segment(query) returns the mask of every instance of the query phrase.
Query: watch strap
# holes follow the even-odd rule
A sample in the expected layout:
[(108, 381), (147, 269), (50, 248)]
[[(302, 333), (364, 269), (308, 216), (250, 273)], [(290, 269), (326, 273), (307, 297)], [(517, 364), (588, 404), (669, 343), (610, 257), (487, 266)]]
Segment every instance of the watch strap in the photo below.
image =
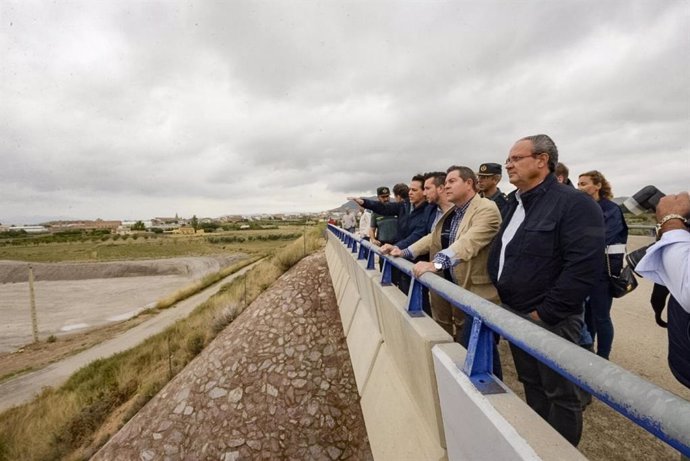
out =
[(688, 222), (686, 218), (681, 215), (677, 214), (669, 214), (667, 215), (666, 215), (660, 220), (656, 226), (657, 237), (659, 236), (663, 225), (667, 223), (668, 221), (677, 219), (682, 221), (685, 226)]

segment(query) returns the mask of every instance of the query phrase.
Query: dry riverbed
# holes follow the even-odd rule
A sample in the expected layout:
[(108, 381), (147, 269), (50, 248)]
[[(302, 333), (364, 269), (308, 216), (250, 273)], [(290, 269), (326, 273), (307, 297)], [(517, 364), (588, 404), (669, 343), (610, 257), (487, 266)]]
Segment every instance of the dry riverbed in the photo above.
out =
[[(39, 340), (44, 342), (50, 337), (60, 338), (77, 332), (81, 333), (91, 329), (111, 326), (134, 317), (154, 305), (156, 301), (182, 288), (195, 280), (247, 257), (242, 253), (215, 256), (174, 258), (159, 260), (127, 261), (95, 263), (32, 263), (35, 279), (34, 287)], [(4, 354), (15, 351), (33, 341), (30, 311), (30, 293), (28, 279), (28, 264), (24, 262), (0, 261), (0, 315), (3, 319), (0, 329), (0, 353)]]

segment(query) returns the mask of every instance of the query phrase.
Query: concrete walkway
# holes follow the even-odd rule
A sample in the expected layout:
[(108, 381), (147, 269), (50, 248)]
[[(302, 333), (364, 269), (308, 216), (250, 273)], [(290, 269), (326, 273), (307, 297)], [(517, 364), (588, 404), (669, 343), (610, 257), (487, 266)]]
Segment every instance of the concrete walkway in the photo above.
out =
[(260, 296), (197, 357), (169, 383), (94, 456), (91, 460), (177, 460), (210, 459), (226, 461), (263, 459), (318, 460), (354, 459), (367, 461), (372, 459), (351, 364), (323, 251), (301, 261)]
[(22, 375), (0, 384), (0, 412), (29, 400), (42, 391), (46, 387), (57, 387), (64, 383), (73, 373), (97, 359), (104, 358), (129, 349), (151, 336), (161, 332), (178, 320), (187, 317), (193, 309), (218, 291), (222, 285), (240, 276), (253, 267), (254, 263), (231, 275), (211, 286), (165, 310), (148, 320), (114, 338), (82, 352), (50, 365), (40, 370)]

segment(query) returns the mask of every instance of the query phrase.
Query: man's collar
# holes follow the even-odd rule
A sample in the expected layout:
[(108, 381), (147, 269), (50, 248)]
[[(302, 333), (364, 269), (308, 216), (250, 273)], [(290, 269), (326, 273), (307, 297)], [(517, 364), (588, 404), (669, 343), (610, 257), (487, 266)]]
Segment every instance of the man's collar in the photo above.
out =
[(465, 212), (473, 200), (477, 195), (476, 192), (465, 204), (461, 205), (456, 205), (455, 208), (455, 213), (460, 214)]
[(549, 173), (540, 183), (531, 189), (524, 192), (516, 191), (516, 197), (520, 200), (525, 200), (529, 201), (533, 197), (535, 197), (544, 193), (555, 183), (557, 183), (557, 178), (553, 173)]
[(456, 207), (461, 208), (465, 207), (468, 204), (479, 194), (475, 192), (471, 198), (469, 199), (463, 204), (457, 205), (459, 204), (454, 204)]
[(557, 179), (553, 173), (548, 173), (541, 181), (531, 188), (525, 191), (520, 192), (522, 196), (538, 189), (543, 185), (545, 184), (549, 184), (553, 181), (557, 181)]
[(493, 194), (489, 194), (485, 192), (481, 195), (484, 197), (489, 199), (499, 193), (500, 193), (500, 190), (497, 188), (496, 188), (494, 193)]

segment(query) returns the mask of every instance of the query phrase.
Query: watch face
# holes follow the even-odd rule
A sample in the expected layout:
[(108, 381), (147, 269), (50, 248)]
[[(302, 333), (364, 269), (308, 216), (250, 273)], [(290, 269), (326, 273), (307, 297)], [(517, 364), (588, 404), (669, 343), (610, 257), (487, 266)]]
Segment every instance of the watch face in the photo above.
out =
[(443, 268), (441, 263), (434, 263), (434, 266), (436, 270), (441, 270)]

